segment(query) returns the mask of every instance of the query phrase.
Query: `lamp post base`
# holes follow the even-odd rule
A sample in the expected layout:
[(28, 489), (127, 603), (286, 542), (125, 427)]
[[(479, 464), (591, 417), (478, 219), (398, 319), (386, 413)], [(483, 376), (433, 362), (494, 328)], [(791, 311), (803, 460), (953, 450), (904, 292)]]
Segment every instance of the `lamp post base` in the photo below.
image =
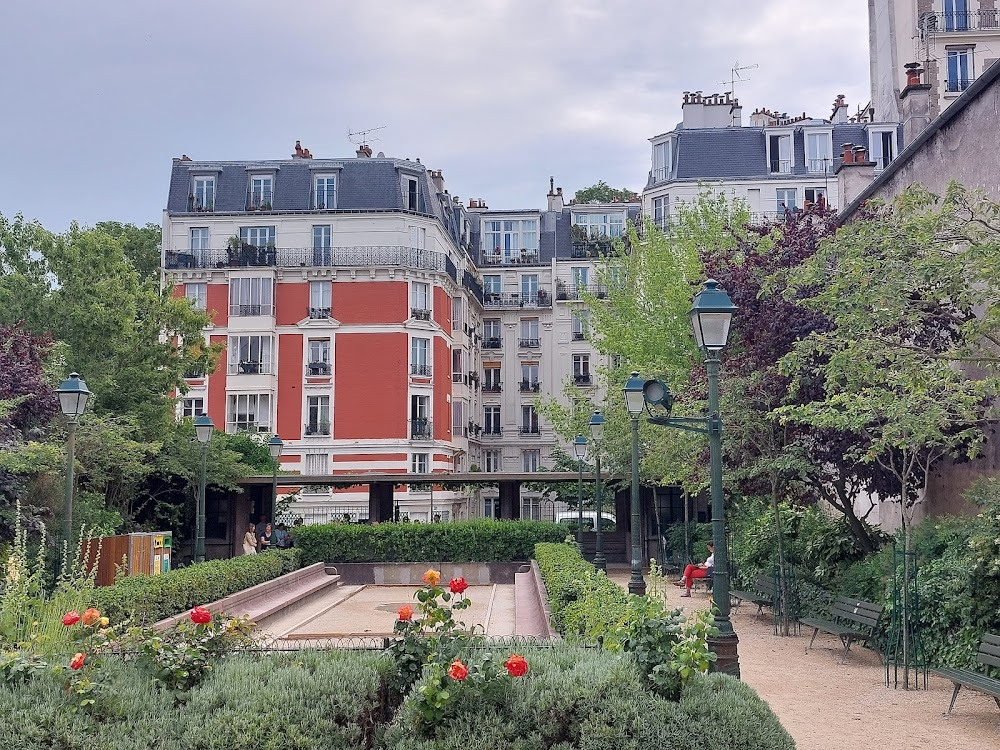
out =
[(599, 553), (593, 558), (592, 563), (596, 569), (606, 572), (607, 570), (607, 562), (603, 554)]
[(710, 671), (724, 673), (740, 679), (740, 668), (738, 656), (738, 645), (739, 639), (735, 633), (730, 633), (726, 635), (712, 636), (708, 638), (709, 649), (717, 656), (716, 661), (712, 663)]
[(628, 583), (628, 593), (643, 596), (646, 594), (646, 584), (641, 575), (637, 577), (633, 574)]

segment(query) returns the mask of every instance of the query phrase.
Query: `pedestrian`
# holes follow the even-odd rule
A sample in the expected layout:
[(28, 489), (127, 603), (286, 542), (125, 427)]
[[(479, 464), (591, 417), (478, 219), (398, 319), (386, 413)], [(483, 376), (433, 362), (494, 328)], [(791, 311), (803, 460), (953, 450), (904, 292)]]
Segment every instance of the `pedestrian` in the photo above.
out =
[(261, 536), (259, 537), (258, 552), (264, 552), (272, 548), (272, 527), (270, 523), (267, 523)]
[(255, 526), (252, 522), (249, 523), (242, 542), (243, 554), (246, 555), (252, 555), (257, 553), (257, 547)]

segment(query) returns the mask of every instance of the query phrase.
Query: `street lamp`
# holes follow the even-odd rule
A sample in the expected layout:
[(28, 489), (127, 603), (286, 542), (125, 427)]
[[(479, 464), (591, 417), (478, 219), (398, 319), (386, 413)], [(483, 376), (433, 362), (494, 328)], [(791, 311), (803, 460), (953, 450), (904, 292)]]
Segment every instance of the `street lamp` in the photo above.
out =
[(280, 458), (283, 448), (283, 442), (278, 435), (273, 435), (268, 442), (268, 446), (270, 455), (274, 462), (273, 466), (272, 487), (270, 518), (272, 524), (276, 523), (277, 489), (277, 472)]
[(577, 459), (579, 472), (578, 487), (578, 518), (577, 541), (582, 550), (583, 518), (583, 461), (586, 456), (587, 450), (587, 440), (585, 436), (579, 435), (574, 438), (573, 444), (574, 452)]
[(195, 562), (203, 562), (205, 558), (206, 493), (208, 447), (214, 431), (214, 424), (209, 416), (202, 414), (195, 418), (194, 423), (197, 439), (201, 446), (202, 455), (196, 513)]
[(643, 395), (644, 382), (637, 372), (633, 371), (623, 390), (627, 410), (631, 417), (631, 437), (632, 441), (631, 470), (631, 575), (628, 585), (628, 592), (638, 595), (645, 595), (646, 586), (642, 576), (642, 554), (641, 550), (642, 534), (640, 511), (639, 472), (639, 450), (638, 421), (645, 405)]
[(73, 372), (67, 379), (63, 380), (57, 391), (59, 395), (61, 410), (68, 420), (66, 477), (64, 506), (65, 526), (65, 538), (67, 547), (72, 544), (72, 521), (75, 452), (75, 435), (78, 424), (78, 419), (84, 412), (92, 394), (77, 373)]
[(598, 570), (606, 571), (607, 567), (606, 560), (603, 553), (602, 514), (601, 460), (601, 446), (604, 435), (604, 418), (599, 410), (595, 410), (589, 422), (591, 439), (594, 444), (594, 452), (596, 467), (595, 500), (596, 512), (596, 545), (593, 563)]
[(738, 639), (733, 629), (730, 617), (730, 589), (728, 552), (725, 523), (725, 510), (722, 479), (722, 423), (719, 411), (719, 391), (720, 351), (726, 346), (733, 315), (737, 308), (716, 280), (709, 279), (696, 295), (689, 314), (697, 345), (704, 352), (708, 381), (708, 414), (703, 418), (674, 417), (670, 415), (674, 401), (666, 384), (658, 380), (646, 381), (643, 392), (647, 404), (659, 406), (666, 411), (666, 417), (651, 417), (648, 421), (655, 424), (708, 434), (710, 446), (710, 478), (712, 509), (713, 539), (715, 550), (713, 574), (713, 601), (715, 605), (715, 624), (720, 634), (709, 640), (717, 656), (716, 669), (739, 677)]

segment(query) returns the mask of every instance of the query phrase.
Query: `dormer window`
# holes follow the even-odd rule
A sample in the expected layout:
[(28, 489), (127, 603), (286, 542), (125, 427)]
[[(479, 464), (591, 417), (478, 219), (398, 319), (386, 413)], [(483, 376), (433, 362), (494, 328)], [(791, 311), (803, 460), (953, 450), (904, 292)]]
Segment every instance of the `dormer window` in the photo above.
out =
[(250, 178), (250, 189), (248, 195), (247, 206), (247, 210), (255, 211), (259, 210), (268, 211), (272, 209), (273, 197), (273, 186), (274, 180), (272, 175), (252, 175)]
[(215, 189), (215, 176), (197, 176), (193, 178), (190, 210), (198, 212), (205, 212), (214, 211)]
[(886, 168), (896, 155), (896, 128), (880, 130), (869, 130), (869, 157), (875, 165), (875, 171), (879, 172)]
[(403, 208), (410, 211), (419, 211), (419, 199), (418, 182), (416, 178), (408, 176), (403, 176), (401, 180), (401, 188), (402, 192)]
[(572, 219), (574, 225), (580, 227), (590, 239), (620, 238), (624, 232), (624, 222), (625, 216), (624, 212), (614, 212), (612, 213), (588, 213), (574, 214)]
[(331, 210), (336, 208), (336, 177), (332, 175), (318, 175), (314, 178), (313, 193), (313, 208), (319, 210)]
[(653, 182), (660, 182), (669, 179), (672, 168), (672, 141), (669, 139), (661, 143), (653, 144)]
[(767, 156), (769, 164), (769, 174), (790, 174), (793, 166), (792, 133), (769, 133), (767, 137)]
[(486, 262), (509, 264), (538, 258), (539, 232), (538, 219), (517, 219), (515, 220), (489, 220), (484, 222), (483, 240), (483, 256)]
[(808, 172), (813, 173), (824, 174), (831, 171), (832, 163), (832, 131), (824, 131), (820, 132), (806, 132), (805, 137), (806, 161)]

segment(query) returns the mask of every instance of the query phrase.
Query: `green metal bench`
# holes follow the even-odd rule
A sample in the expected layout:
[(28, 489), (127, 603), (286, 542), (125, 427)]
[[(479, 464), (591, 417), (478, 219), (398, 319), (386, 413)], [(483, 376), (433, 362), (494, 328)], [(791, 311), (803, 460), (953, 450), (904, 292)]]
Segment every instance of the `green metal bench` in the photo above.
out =
[(815, 629), (806, 648), (807, 654), (820, 631), (837, 636), (845, 647), (840, 664), (845, 662), (851, 646), (854, 642), (865, 643), (874, 637), (874, 633), (882, 614), (883, 607), (877, 604), (845, 597), (838, 597), (831, 609), (830, 619), (800, 618), (799, 623)]
[(774, 577), (761, 574), (757, 579), (752, 587), (748, 590), (738, 590), (730, 591), (730, 598), (736, 601), (736, 610), (744, 600), (758, 607), (755, 619), (763, 615), (763, 607), (773, 607), (776, 596), (776, 589)]
[[(954, 690), (948, 710), (948, 715), (952, 712), (958, 695), (962, 686), (991, 695), (1000, 709), (1000, 680), (971, 670), (942, 667), (930, 669), (932, 672), (952, 681), (954, 685)], [(992, 634), (985, 634), (980, 644), (977, 656), (977, 662), (987, 667), (1000, 667), (1000, 635)]]

